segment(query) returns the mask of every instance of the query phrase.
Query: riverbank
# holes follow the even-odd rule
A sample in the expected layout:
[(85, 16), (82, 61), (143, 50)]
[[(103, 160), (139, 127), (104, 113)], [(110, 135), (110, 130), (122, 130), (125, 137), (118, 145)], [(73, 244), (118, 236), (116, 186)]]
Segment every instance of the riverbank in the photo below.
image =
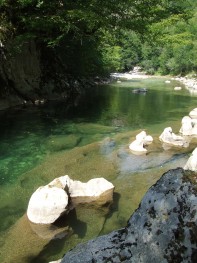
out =
[(195, 94), (197, 94), (197, 78), (193, 78), (185, 76), (186, 77), (176, 77), (172, 78), (172, 79), (180, 82), (185, 85), (186, 89), (188, 89), (190, 93)]
[(142, 79), (155, 78), (164, 78), (168, 79), (169, 82), (169, 84), (172, 79), (181, 83), (185, 86), (186, 90), (187, 88), (191, 94), (197, 94), (197, 78), (192, 77), (188, 76), (183, 77), (161, 76), (149, 75), (142, 71), (134, 70), (129, 72), (123, 73), (112, 73), (111, 75), (112, 79), (116, 80), (118, 82), (122, 80)]
[(150, 75), (146, 75), (143, 71), (143, 73), (134, 73), (130, 72), (132, 73), (112, 73), (111, 76), (113, 78), (116, 80), (125, 79), (123, 80), (139, 79), (146, 79), (151, 77)]

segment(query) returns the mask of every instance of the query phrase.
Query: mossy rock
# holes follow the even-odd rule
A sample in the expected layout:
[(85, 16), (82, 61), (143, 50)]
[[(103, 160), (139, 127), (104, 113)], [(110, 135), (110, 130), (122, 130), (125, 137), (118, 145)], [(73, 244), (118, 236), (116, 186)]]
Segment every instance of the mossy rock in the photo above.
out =
[(79, 133), (90, 134), (100, 133), (102, 134), (114, 132), (114, 127), (107, 126), (99, 124), (89, 123), (80, 123), (66, 129), (70, 131), (70, 132), (74, 132), (78, 131)]
[(48, 149), (52, 152), (62, 151), (63, 150), (70, 149), (76, 147), (81, 140), (81, 137), (75, 135), (69, 134), (71, 135), (64, 135), (54, 136), (50, 136), (46, 144), (47, 149)]
[[(80, 123), (71, 124), (69, 123), (64, 124), (66, 125), (61, 125), (61, 128), (59, 127), (52, 129), (53, 134), (61, 135), (66, 134), (74, 134), (79, 136), (82, 135), (88, 135), (88, 137), (98, 135), (96, 136), (100, 136), (99, 139), (99, 140), (101, 139), (101, 135), (107, 135), (112, 134), (116, 132), (116, 128), (115, 127), (107, 126), (101, 124), (87, 123), (80, 122)], [(89, 140), (88, 143), (89, 143), (93, 140)]]

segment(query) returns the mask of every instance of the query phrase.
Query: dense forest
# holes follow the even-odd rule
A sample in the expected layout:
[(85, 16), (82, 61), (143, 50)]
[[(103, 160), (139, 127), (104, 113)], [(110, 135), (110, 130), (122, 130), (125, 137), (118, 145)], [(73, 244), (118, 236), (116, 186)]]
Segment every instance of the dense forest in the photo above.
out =
[(133, 66), (138, 65), (142, 67), (150, 74), (182, 74), (195, 73), (197, 69), (197, 2), (194, 0), (179, 0), (174, 1), (168, 0), (110, 0), (106, 1), (98, 0), (57, 0), (52, 1), (42, 0), (0, 0), (0, 40), (1, 46), (7, 45), (10, 52), (20, 52), (20, 48), (22, 44), (33, 39), (42, 46), (60, 52), (62, 60), (66, 62), (67, 70), (70, 74), (80, 76), (105, 75), (113, 71), (127, 71), (131, 70)]

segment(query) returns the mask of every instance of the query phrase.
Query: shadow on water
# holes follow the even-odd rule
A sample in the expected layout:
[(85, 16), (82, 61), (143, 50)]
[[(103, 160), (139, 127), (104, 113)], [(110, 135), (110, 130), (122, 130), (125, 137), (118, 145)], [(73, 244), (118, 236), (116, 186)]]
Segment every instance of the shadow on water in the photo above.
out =
[[(4, 215), (0, 217), (0, 221), (1, 231), (4, 231), (10, 227), (10, 225), (14, 224), (15, 222), (15, 217), (19, 217), (23, 215), (25, 211), (25, 209), (21, 207), (16, 208), (15, 206), (7, 206), (9, 205), (0, 208), (0, 215)], [(5, 219), (6, 217), (6, 221)]]
[(84, 222), (77, 218), (77, 216), (76, 209), (74, 209), (70, 211), (68, 215), (64, 215), (57, 220), (56, 222), (51, 225), (51, 228), (56, 227), (64, 229), (66, 226), (68, 230), (56, 235), (45, 245), (43, 250), (35, 257), (28, 257), (26, 262), (35, 263), (43, 263), (48, 262), (48, 258), (54, 254), (54, 252), (59, 254), (62, 250), (66, 241), (68, 241), (71, 236), (75, 234), (81, 239), (85, 237), (87, 230), (87, 223)]
[(113, 201), (109, 208), (109, 212), (106, 214), (102, 229), (101, 230), (98, 235), (98, 236), (102, 234), (106, 234), (102, 232), (104, 232), (105, 224), (109, 218), (110, 219), (113, 215), (114, 213), (119, 211), (119, 202), (121, 195), (119, 193), (115, 192), (114, 191), (113, 197)]
[[(58, 219), (53, 225), (54, 225), (59, 228), (64, 228), (65, 226), (69, 226), (69, 229), (66, 235), (62, 237), (61, 234), (54, 237), (49, 243), (45, 245), (43, 250), (35, 257), (30, 257), (26, 258), (26, 262), (33, 263), (46, 263), (48, 262), (50, 257), (51, 257), (55, 254), (61, 253), (64, 247), (66, 242), (72, 242), (72, 240), (70, 241), (71, 240), (73, 235), (77, 235), (79, 239), (83, 239), (86, 237), (87, 233), (87, 223), (82, 221), (78, 218), (77, 217), (77, 211), (78, 210), (74, 209), (70, 211), (68, 215), (65, 215)], [(118, 211), (119, 207), (120, 194), (118, 193), (114, 193), (113, 198), (113, 202), (111, 203), (107, 203), (104, 205), (100, 207), (94, 204), (87, 204), (81, 205), (83, 209), (83, 212), (86, 213), (86, 208), (91, 209), (93, 214), (95, 209), (96, 210), (104, 217), (103, 224), (100, 231), (97, 235), (97, 236), (101, 235), (104, 229), (106, 221), (116, 212)], [(75, 245), (77, 244), (73, 244), (73, 246)]]
[(69, 226), (69, 228), (71, 228), (73, 233), (77, 234), (80, 238), (82, 238), (86, 235), (87, 229), (87, 223), (84, 222), (77, 218), (77, 216), (76, 209), (72, 209), (69, 213), (68, 215), (65, 215), (59, 218), (54, 224), (55, 226), (60, 227), (64, 227), (65, 225), (65, 224)]

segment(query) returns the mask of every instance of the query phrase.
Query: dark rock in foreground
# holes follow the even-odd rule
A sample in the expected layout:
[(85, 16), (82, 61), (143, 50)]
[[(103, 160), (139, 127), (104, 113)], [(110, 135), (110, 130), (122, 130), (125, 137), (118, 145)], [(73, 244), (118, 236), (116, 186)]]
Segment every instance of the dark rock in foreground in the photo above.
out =
[[(107, 235), (99, 237), (84, 244), (80, 244), (66, 254), (61, 261), (63, 263), (94, 262), (133, 262), (140, 263), (144, 262), (157, 263), (171, 262), (175, 263), (182, 262), (188, 263), (193, 262), (197, 262), (197, 203), (196, 178), (194, 174), (179, 168), (166, 172), (162, 177), (155, 185), (151, 187), (144, 197), (139, 207), (128, 221), (128, 225), (124, 228), (113, 232)], [(193, 183), (190, 181), (192, 177)]]

